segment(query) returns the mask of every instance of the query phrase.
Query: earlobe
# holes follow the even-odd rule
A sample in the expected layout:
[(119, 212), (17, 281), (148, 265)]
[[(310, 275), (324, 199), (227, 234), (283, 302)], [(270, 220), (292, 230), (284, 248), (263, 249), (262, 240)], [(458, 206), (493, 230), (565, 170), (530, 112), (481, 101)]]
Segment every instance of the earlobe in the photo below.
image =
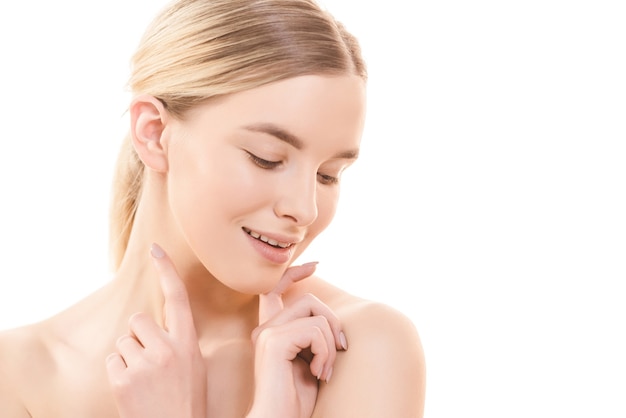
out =
[(134, 98), (130, 107), (130, 114), (131, 136), (133, 145), (139, 157), (147, 167), (158, 172), (166, 172), (168, 168), (167, 150), (164, 139), (164, 133), (168, 114), (162, 102), (153, 96), (149, 95), (141, 95)]

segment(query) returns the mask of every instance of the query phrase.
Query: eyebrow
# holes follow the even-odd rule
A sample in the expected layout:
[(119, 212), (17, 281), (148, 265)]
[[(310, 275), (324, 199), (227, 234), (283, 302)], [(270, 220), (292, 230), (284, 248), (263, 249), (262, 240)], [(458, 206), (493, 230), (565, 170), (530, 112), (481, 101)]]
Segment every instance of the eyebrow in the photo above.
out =
[[(243, 128), (249, 131), (264, 133), (272, 136), (290, 145), (299, 150), (304, 149), (304, 144), (302, 140), (295, 135), (280, 127), (269, 123), (261, 123), (257, 124), (247, 125)], [(335, 155), (334, 158), (349, 159), (358, 159), (359, 149), (354, 149), (352, 150), (342, 151)]]

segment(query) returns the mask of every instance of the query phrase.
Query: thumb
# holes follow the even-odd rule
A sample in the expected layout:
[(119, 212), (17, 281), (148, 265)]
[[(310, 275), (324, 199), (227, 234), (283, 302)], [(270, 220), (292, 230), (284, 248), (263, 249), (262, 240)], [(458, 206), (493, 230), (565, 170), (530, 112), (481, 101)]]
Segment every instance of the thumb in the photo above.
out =
[(282, 299), (282, 295), (290, 285), (303, 279), (308, 277), (313, 274), (316, 268), (317, 262), (311, 262), (299, 266), (289, 267), (285, 272), (274, 289), (267, 293), (259, 295), (259, 326), (280, 312), (284, 307)]

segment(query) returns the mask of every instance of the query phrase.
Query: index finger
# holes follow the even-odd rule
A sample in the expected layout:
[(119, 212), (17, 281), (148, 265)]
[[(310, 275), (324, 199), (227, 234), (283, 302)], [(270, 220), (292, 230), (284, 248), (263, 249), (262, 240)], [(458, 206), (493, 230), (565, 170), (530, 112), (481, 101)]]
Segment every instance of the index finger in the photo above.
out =
[(179, 276), (170, 258), (160, 246), (155, 243), (153, 243), (150, 250), (159, 278), (164, 297), (164, 326), (166, 331), (176, 338), (195, 338), (195, 328), (187, 291), (185, 285)]
[(297, 266), (288, 268), (283, 275), (273, 290), (267, 293), (259, 295), (259, 325), (262, 324), (276, 315), (283, 309), (282, 295), (290, 285), (307, 277), (313, 274), (316, 268), (317, 262), (312, 262)]

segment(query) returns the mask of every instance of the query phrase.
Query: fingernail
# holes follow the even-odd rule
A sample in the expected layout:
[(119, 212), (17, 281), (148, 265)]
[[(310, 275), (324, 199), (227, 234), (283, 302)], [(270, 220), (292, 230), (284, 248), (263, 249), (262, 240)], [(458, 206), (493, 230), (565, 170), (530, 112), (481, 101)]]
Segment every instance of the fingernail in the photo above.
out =
[(308, 262), (304, 264), (301, 265), (303, 266), (314, 266), (318, 264), (320, 262), (316, 261), (312, 261), (314, 262)]
[(332, 368), (334, 367), (331, 367), (328, 372), (327, 375), (326, 380), (325, 378), (326, 383), (329, 383), (331, 377), (334, 369)]
[(345, 335), (342, 330), (339, 335), (340, 339), (340, 343), (344, 351), (348, 349), (348, 347), (347, 341)]
[(151, 254), (153, 257), (158, 259), (163, 258), (165, 254), (163, 250), (160, 246), (155, 243), (153, 243), (150, 250)]

